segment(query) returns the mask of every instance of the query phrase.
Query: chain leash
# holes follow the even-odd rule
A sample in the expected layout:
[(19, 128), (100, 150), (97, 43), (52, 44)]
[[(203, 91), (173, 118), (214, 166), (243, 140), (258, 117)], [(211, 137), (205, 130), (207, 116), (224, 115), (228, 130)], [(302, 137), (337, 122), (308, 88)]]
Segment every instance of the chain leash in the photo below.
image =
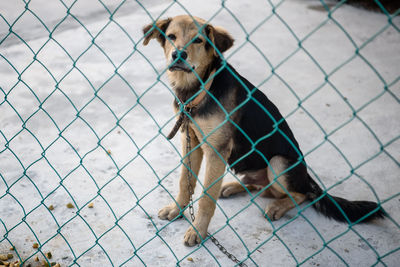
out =
[[(190, 181), (192, 177), (192, 172), (190, 156), (189, 152), (191, 151), (191, 140), (189, 132), (189, 122), (187, 117), (186, 116), (186, 120), (184, 123), (186, 130), (186, 153), (188, 160), (188, 176), (187, 174), (188, 180), (189, 202), (188, 208), (189, 210), (190, 217), (192, 222), (194, 222), (195, 218), (194, 212), (193, 201), (192, 194), (193, 196), (194, 191)], [(214, 236), (209, 233), (207, 233), (208, 236), (218, 249), (232, 261), (242, 267), (246, 267), (248, 266), (244, 263), (237, 259), (237, 257), (232, 254), (222, 245), (220, 243)], [(190, 109), (189, 112), (190, 114)]]

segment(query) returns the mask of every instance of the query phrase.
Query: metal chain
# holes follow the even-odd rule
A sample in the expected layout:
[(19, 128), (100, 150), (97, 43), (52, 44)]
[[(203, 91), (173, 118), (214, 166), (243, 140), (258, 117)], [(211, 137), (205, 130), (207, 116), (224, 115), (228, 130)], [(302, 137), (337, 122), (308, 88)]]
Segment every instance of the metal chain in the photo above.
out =
[(188, 161), (188, 176), (187, 174), (188, 179), (188, 183), (189, 201), (189, 212), (192, 222), (194, 222), (195, 218), (194, 212), (193, 201), (192, 194), (193, 196), (194, 190), (190, 182), (190, 181), (192, 177), (192, 172), (190, 156), (189, 151), (190, 153), (191, 147), (191, 141), (189, 131), (189, 123), (186, 117), (186, 121), (184, 122), (186, 126), (186, 141), (187, 143), (186, 150)]
[[(187, 118), (184, 122), (184, 123), (186, 127), (186, 150), (188, 161), (188, 176), (187, 174), (188, 180), (189, 202), (189, 212), (192, 222), (194, 222), (195, 218), (194, 212), (193, 201), (192, 194), (193, 196), (194, 191), (190, 181), (192, 177), (190, 154), (189, 153), (191, 150), (191, 140), (189, 132), (189, 122)], [(207, 232), (207, 234), (218, 249), (229, 258), (229, 259), (237, 264), (242, 267), (247, 267), (247, 265), (239, 260), (238, 261), (237, 257), (227, 251), (227, 249), (222, 245), (220, 243), (214, 236)]]

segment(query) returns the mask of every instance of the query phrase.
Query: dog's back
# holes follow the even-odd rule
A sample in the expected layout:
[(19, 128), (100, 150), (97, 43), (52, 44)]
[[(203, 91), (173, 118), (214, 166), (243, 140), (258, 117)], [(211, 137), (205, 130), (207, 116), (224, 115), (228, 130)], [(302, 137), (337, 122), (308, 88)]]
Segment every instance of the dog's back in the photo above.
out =
[[(228, 160), (231, 169), (238, 174), (244, 174), (258, 171), (271, 167), (270, 161), (275, 157), (286, 159), (280, 163), (286, 166), (285, 184), (288, 192), (295, 192), (303, 194), (311, 201), (317, 200), (314, 204), (314, 208), (326, 216), (335, 220), (355, 222), (367, 215), (363, 222), (369, 221), (375, 218), (382, 218), (385, 213), (375, 202), (367, 201), (349, 201), (345, 199), (329, 195), (323, 191), (307, 172), (307, 166), (297, 141), (287, 123), (275, 105), (259, 90), (252, 84), (238, 73), (231, 65), (227, 65), (215, 78), (209, 93), (215, 94), (215, 98), (210, 97), (209, 101), (214, 102), (217, 107), (216, 100), (224, 105), (225, 94), (235, 94), (235, 108), (233, 114), (238, 112), (239, 116), (232, 116), (234, 129), (233, 136), (234, 147)], [(263, 180), (262, 184), (275, 183), (270, 177), (267, 182)], [(275, 180), (280, 174), (275, 174)]]

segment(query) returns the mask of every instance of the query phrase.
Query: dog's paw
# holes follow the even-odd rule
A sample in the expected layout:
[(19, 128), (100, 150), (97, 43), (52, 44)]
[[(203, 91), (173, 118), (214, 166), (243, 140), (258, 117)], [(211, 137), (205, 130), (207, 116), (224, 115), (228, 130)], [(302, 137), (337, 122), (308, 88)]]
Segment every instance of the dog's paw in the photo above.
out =
[(192, 227), (193, 226), (189, 227), (185, 234), (184, 239), (184, 244), (187, 246), (191, 247), (197, 244), (200, 244), (202, 239), (200, 237), (194, 228)]
[(222, 185), (220, 196), (220, 197), (225, 198), (229, 197), (240, 192), (244, 191), (244, 189), (243, 188), (239, 188), (240, 184), (239, 184), (235, 182), (231, 182), (233, 183), (229, 183)]
[(180, 215), (180, 213), (181, 209), (175, 204), (177, 203), (171, 203), (170, 205), (166, 206), (159, 211), (158, 216), (160, 219), (167, 220), (172, 220), (178, 216)]
[(284, 215), (286, 211), (280, 207), (272, 204), (267, 207), (265, 211), (265, 216), (269, 218), (272, 221), (278, 220)]
[(226, 198), (234, 194), (233, 190), (232, 190), (233, 188), (229, 186), (224, 187), (226, 186), (222, 187), (220, 195), (220, 197), (225, 198)]

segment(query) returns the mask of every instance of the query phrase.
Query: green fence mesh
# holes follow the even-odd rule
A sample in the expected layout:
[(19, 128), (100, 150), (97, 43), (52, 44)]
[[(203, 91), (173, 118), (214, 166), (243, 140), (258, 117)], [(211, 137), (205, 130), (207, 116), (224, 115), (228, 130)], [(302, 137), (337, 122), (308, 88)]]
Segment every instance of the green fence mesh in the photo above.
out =
[[(262, 217), (266, 201), (254, 192), (233, 199), (219, 200), (209, 231), (242, 262), (250, 266), (290, 266), (294, 265), (319, 266), (397, 266), (400, 256), (399, 202), (400, 198), (399, 167), (399, 88), (400, 52), (399, 10), (391, 4), (389, 10), (378, 0), (368, 2), (374, 13), (348, 6), (345, 1), (255, 1), (239, 3), (228, 1), (148, 1), (64, 0), (54, 1), (16, 0), (0, 4), (0, 254), (10, 258), (0, 260), (31, 266), (42, 265), (93, 266), (129, 266), (234, 265), (207, 239), (199, 246), (188, 248), (182, 245), (183, 233), (190, 224), (189, 216), (170, 222), (158, 220), (156, 213), (176, 196), (179, 171), (183, 161), (178, 140), (167, 141), (166, 136), (176, 118), (170, 106), (174, 94), (166, 80), (162, 52), (156, 43), (144, 48), (141, 30), (144, 25), (163, 17), (179, 14), (198, 15), (213, 24), (225, 26), (236, 39), (235, 46), (225, 54), (225, 60), (232, 63), (280, 107), (299, 140), (310, 166), (310, 171), (324, 190), (353, 199), (375, 200), (389, 212), (387, 220), (369, 225), (341, 224), (323, 218), (310, 209), (312, 202), (299, 206), (275, 223)], [(204, 189), (201, 173), (194, 201), (196, 205)], [(233, 180), (238, 179), (228, 169), (223, 177)]]

